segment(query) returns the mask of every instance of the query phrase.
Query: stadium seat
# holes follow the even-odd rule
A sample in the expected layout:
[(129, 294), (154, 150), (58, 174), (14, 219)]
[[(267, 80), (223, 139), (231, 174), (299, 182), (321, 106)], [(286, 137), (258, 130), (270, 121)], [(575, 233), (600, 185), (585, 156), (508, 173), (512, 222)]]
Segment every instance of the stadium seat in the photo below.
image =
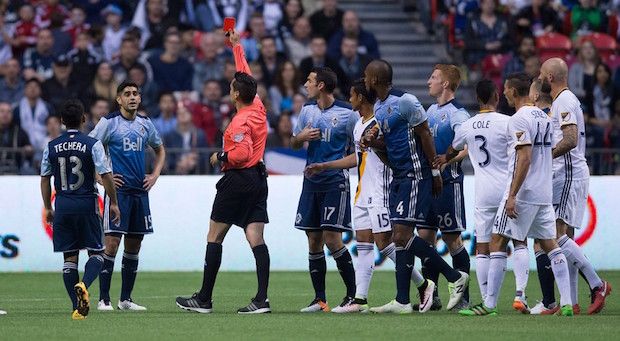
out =
[(543, 62), (550, 58), (556, 57), (565, 58), (570, 52), (572, 47), (572, 43), (570, 39), (566, 36), (562, 34), (552, 32), (541, 36), (536, 39), (536, 45), (539, 52), (540, 58), (542, 62)]
[(498, 88), (502, 88), (503, 85), (502, 72), (506, 64), (511, 58), (511, 54), (510, 53), (506, 54), (492, 54), (488, 55), (482, 60), (481, 65), (482, 71), (484, 77), (492, 80), (498, 87)]
[(604, 33), (592, 33), (584, 36), (581, 36), (578, 40), (580, 44), (586, 41), (592, 42), (598, 51), (600, 57), (607, 63), (610, 57), (616, 54), (617, 47), (617, 43), (614, 37)]

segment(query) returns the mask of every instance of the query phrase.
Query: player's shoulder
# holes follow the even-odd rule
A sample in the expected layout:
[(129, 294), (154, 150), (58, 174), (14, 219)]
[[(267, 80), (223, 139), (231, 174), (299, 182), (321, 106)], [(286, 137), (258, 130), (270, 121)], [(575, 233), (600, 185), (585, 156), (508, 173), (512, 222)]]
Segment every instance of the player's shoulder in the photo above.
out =
[(115, 112), (111, 112), (104, 116), (105, 119), (108, 120), (118, 119), (121, 115), (121, 112), (119, 111), (113, 111)]
[(508, 121), (510, 118), (511, 117), (507, 115), (502, 113), (496, 112), (491, 112), (489, 113), (488, 114), (488, 118), (489, 116), (492, 120), (502, 122), (508, 122)]
[(333, 106), (333, 108), (343, 109), (345, 110), (352, 111), (352, 107), (350, 103), (345, 101), (339, 100), (335, 100)]
[(152, 120), (147, 116), (139, 113), (136, 115), (136, 119), (137, 118), (148, 121)]
[(388, 96), (393, 96), (398, 98), (402, 97), (407, 94), (408, 94), (407, 92), (400, 89), (394, 88), (393, 88), (388, 92)]
[(317, 101), (315, 100), (310, 100), (306, 102), (305, 102), (303, 106), (303, 108), (317, 106)]

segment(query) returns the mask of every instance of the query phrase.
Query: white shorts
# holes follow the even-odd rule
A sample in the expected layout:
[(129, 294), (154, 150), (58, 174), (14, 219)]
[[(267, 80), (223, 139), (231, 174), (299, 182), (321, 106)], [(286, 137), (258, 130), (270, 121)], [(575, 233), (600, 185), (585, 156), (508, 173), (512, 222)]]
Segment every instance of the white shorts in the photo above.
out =
[(373, 233), (391, 232), (391, 226), (389, 213), (389, 209), (387, 207), (375, 206), (367, 207), (353, 206), (353, 219), (354, 231), (371, 229)]
[(489, 243), (491, 240), (491, 235), (493, 230), (493, 226), (498, 209), (497, 207), (493, 208), (480, 208), (476, 207), (474, 216), (475, 220), (475, 231), (476, 241), (480, 243)]
[(505, 198), (500, 205), (493, 227), (493, 234), (497, 234), (520, 241), (524, 241), (528, 238), (547, 240), (556, 238), (555, 213), (552, 205), (537, 205), (517, 202), (516, 206), (517, 218), (513, 219), (509, 218), (505, 211)]
[(572, 180), (569, 178), (564, 179), (553, 179), (553, 205), (555, 209), (555, 213), (556, 219), (562, 220), (568, 225), (577, 229), (581, 227), (587, 205), (587, 200), (589, 189), (589, 179), (579, 180)]

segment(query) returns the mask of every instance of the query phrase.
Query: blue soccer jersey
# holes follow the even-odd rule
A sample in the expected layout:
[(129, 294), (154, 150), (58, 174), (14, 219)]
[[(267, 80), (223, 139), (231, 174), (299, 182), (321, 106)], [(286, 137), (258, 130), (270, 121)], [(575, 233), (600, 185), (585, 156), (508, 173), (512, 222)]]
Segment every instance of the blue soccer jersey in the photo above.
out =
[[(452, 143), (455, 133), (461, 124), (470, 118), (469, 113), (459, 104), (454, 99), (442, 105), (434, 104), (427, 110), (429, 126), (433, 135), (437, 154), (445, 154)], [(461, 162), (455, 162), (446, 167), (442, 174), (443, 181), (448, 182), (463, 179), (463, 173), (461, 167)]]
[(394, 178), (402, 178), (407, 177), (421, 180), (422, 179), (431, 177), (430, 166), (423, 152), (419, 137), (415, 135), (413, 129), (427, 120), (427, 115), (423, 107), (417, 98), (412, 95), (398, 90), (392, 89), (384, 101), (378, 100), (374, 105), (375, 116), (384, 136), (389, 162), (392, 169)]
[(101, 141), (103, 144), (110, 159), (112, 169), (114, 173), (122, 175), (124, 183), (123, 186), (118, 189), (119, 193), (147, 193), (143, 188), (143, 181), (145, 177), (145, 150), (147, 146), (157, 148), (162, 145), (162, 141), (158, 133), (151, 120), (147, 117), (141, 115), (137, 115), (134, 120), (129, 120), (123, 117), (119, 110), (109, 114), (100, 120), (93, 130), (89, 135)]
[[(319, 128), (321, 132), (321, 139), (309, 142), (307, 153), (307, 164), (317, 163), (337, 160), (347, 155), (349, 150), (353, 151), (353, 131), (359, 116), (348, 103), (337, 100), (328, 108), (321, 110), (315, 100), (305, 104), (300, 113), (298, 121), (293, 133), (294, 137), (306, 127)], [(348, 170), (327, 170), (308, 178), (304, 177), (304, 190), (317, 192), (336, 190), (349, 189)]]
[(55, 208), (58, 213), (73, 214), (90, 214), (98, 212), (97, 203), (98, 192), (96, 186), (95, 173), (102, 174), (112, 172), (101, 142), (76, 130), (70, 130), (48, 143), (44, 150), (41, 166), (41, 176), (53, 176), (56, 195)]

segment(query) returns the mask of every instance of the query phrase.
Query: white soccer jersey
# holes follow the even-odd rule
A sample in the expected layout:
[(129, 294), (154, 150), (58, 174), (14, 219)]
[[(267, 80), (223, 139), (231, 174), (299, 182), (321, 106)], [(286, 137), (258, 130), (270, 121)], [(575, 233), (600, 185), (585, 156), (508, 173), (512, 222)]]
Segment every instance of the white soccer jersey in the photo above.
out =
[[(515, 166), (516, 155), (516, 147), (520, 145), (532, 145), (532, 150), (531, 161), (529, 170), (516, 198), (518, 202), (539, 205), (543, 205), (552, 204), (552, 181), (553, 177), (552, 164), (552, 152), (553, 130), (551, 119), (540, 108), (533, 106), (523, 106), (508, 120), (508, 135), (509, 179), (513, 179)], [(508, 194), (512, 181), (508, 181), (506, 192)]]
[(468, 148), (468, 154), (474, 168), (475, 176), (475, 206), (482, 209), (487, 208), (495, 208), (499, 206), (505, 191), (508, 178), (508, 159), (507, 148), (508, 142), (507, 129), (509, 117), (495, 112), (481, 112), (460, 125), (460, 128), (456, 130), (452, 145), (455, 150), (463, 150), (466, 144)]
[(580, 102), (576, 96), (568, 89), (563, 89), (553, 101), (551, 108), (551, 113), (554, 129), (554, 144), (557, 144), (563, 137), (562, 127), (573, 124), (577, 126), (577, 146), (564, 155), (553, 160), (553, 171), (555, 179), (562, 179), (569, 177), (573, 180), (589, 179), (589, 169), (586, 162), (585, 153), (586, 138), (585, 131), (584, 118)]
[(355, 206), (366, 207), (377, 206), (388, 207), (388, 190), (391, 177), (391, 171), (379, 158), (372, 148), (366, 149), (360, 148), (360, 139), (369, 130), (378, 124), (374, 116), (365, 122), (362, 116), (357, 122), (354, 129), (354, 137), (358, 170), (358, 184), (354, 199)]

